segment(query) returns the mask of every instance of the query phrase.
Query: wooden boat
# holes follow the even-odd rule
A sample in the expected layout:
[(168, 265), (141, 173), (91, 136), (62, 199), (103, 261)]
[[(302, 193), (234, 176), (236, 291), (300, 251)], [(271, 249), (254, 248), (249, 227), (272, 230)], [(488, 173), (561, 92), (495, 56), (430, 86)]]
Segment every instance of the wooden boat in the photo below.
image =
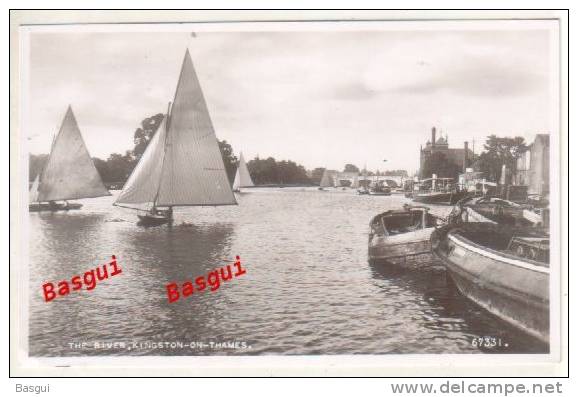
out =
[(392, 260), (409, 256), (424, 254), (429, 254), (431, 251), (430, 234), (435, 230), (435, 226), (441, 222), (441, 219), (431, 214), (427, 207), (414, 207), (406, 205), (403, 209), (386, 211), (374, 217), (370, 223), (370, 229), (368, 245), (368, 253), (370, 261), (375, 262), (388, 262)]
[(35, 179), (29, 193), (29, 212), (50, 211), (68, 211), (82, 208), (82, 204), (76, 203), (69, 203), (68, 200), (106, 196), (110, 195), (103, 182), (90, 156), (83, 139), (71, 107), (69, 106), (65, 115), (59, 131), (53, 141), (48, 159), (42, 171)]
[(162, 122), (113, 205), (145, 211), (137, 215), (141, 226), (155, 226), (173, 222), (173, 206), (216, 206), (237, 204), (229, 182), (205, 100), (189, 54), (187, 49), (183, 62), (174, 100)]
[(236, 173), (233, 185), (233, 191), (239, 193), (241, 192), (240, 187), (253, 187), (255, 186), (252, 179), (242, 153), (240, 153), (239, 164)]
[(489, 223), (466, 223), (459, 225), (449, 225), (436, 230), (431, 237), (433, 253), (443, 261), (451, 277), (462, 294), (493, 314), (525, 332), (547, 343), (549, 339), (549, 241), (548, 235), (530, 228), (515, 228)]

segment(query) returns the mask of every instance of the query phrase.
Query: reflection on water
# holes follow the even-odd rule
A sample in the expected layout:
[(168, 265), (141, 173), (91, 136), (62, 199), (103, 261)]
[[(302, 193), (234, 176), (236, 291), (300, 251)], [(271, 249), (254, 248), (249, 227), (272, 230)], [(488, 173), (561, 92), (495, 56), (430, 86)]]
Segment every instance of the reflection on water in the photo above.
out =
[[(440, 267), (420, 266), (419, 271), (405, 271), (393, 266), (367, 264), (367, 235), (369, 218), (376, 213), (402, 205), (407, 199), (398, 196), (380, 197), (357, 196), (351, 191), (318, 191), (314, 189), (258, 189), (238, 196), (239, 206), (210, 208), (178, 208), (175, 212), (175, 225), (152, 228), (136, 227), (136, 215), (131, 211), (110, 206), (115, 197), (84, 200), (82, 210), (56, 214), (30, 213), (30, 354), (37, 356), (111, 355), (294, 354), (474, 353), (484, 351), (471, 345), (473, 336), (490, 336), (501, 338), (509, 347), (485, 349), (490, 352), (544, 352), (544, 347), (492, 317), (459, 295)], [(232, 262), (235, 255), (240, 255), (248, 274), (225, 283), (215, 292), (199, 292), (171, 304), (167, 300), (165, 286), (169, 283), (190, 280)], [(46, 281), (56, 282), (80, 274), (110, 260), (114, 253), (124, 273), (99, 283), (94, 290), (75, 292), (47, 303), (43, 301), (41, 286)], [(159, 348), (150, 342), (178, 342), (199, 345), (218, 342), (242, 343), (247, 348)], [(126, 342), (123, 348), (94, 348), (94, 342)], [(442, 213), (449, 209), (440, 207), (433, 210)], [(92, 347), (80, 347), (83, 341)]]

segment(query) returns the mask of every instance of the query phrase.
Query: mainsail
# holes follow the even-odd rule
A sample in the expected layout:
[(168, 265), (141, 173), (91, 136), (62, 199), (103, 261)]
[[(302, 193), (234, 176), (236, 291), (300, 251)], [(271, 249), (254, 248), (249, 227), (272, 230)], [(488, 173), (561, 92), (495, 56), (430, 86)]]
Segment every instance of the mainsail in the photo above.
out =
[(40, 178), (37, 201), (40, 202), (98, 197), (110, 195), (103, 183), (99, 174), (90, 156), (83, 140), (71, 107), (69, 106), (58, 134), (53, 141), (51, 152)]
[(236, 173), (233, 185), (233, 189), (237, 189), (243, 187), (253, 187), (254, 185), (253, 181), (251, 177), (242, 153), (240, 154), (239, 164)]
[(38, 196), (39, 178), (39, 174), (38, 173), (30, 189), (29, 194), (29, 202), (32, 203), (38, 202)]
[(134, 205), (172, 206), (227, 205), (237, 204), (229, 183), (222, 157), (202, 91), (187, 49), (184, 59), (173, 104), (169, 115), (164, 120), (117, 199), (115, 205), (129, 204)]

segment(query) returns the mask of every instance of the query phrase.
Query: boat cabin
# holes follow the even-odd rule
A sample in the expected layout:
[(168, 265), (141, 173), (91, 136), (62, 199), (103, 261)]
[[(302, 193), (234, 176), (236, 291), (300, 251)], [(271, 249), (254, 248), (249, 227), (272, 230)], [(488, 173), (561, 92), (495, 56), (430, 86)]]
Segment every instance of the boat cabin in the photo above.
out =
[(374, 217), (370, 225), (372, 234), (378, 235), (391, 236), (416, 231), (422, 229), (435, 227), (438, 223), (439, 218), (429, 213), (428, 207), (407, 207), (401, 210), (393, 210), (387, 211)]

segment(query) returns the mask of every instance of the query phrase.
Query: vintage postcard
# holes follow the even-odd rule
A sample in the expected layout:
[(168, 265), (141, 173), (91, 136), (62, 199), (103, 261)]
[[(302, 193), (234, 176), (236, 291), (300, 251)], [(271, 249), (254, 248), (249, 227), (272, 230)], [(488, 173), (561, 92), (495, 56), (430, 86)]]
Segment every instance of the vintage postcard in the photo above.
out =
[(21, 24), (17, 29), (17, 123), (11, 137), (18, 150), (12, 187), (17, 193), (15, 241), (18, 254), (12, 257), (13, 361), (15, 367), (39, 371), (56, 367), (163, 366), (209, 365), (215, 359), (227, 366), (306, 365), (308, 358), (346, 365), (387, 366), (444, 360), (478, 366), (558, 363), (563, 355), (561, 290), (566, 272), (562, 252), (561, 164), (566, 137), (561, 90), (561, 37), (559, 18), (524, 18), (512, 19), (405, 19), (364, 21), (195, 23), (194, 19), (172, 23)]

